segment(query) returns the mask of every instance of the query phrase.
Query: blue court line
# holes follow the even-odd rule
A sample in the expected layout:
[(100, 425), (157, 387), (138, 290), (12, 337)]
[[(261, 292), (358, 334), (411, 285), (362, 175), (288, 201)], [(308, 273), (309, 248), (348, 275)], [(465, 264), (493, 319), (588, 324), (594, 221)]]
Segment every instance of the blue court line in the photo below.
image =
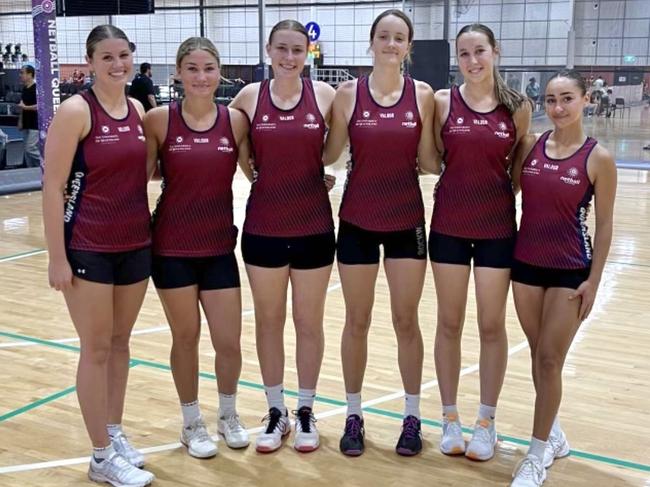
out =
[[(645, 472), (650, 472), (650, 465), (638, 463), (613, 457), (595, 454), (572, 449), (570, 453), (576, 458), (580, 458), (618, 467)], [(0, 417), (0, 422), (28, 411), (73, 392), (76, 388), (72, 387), (25, 406)], [(0, 331), (0, 336), (4, 336), (19, 340), (37, 343), (45, 346), (78, 352), (79, 348), (42, 339)], [(403, 414), (396, 412), (373, 407), (364, 407), (363, 410), (367, 413), (398, 420), (403, 420)], [(137, 359), (131, 359), (130, 367), (140, 365), (159, 370), (171, 371), (171, 366), (152, 361)], [(317, 395), (315, 399), (320, 403), (341, 407), (347, 405), (344, 401)], [(531, 442), (519, 438), (506, 435), (498, 435), (501, 440), (527, 447)], [(247, 381), (239, 381), (239, 385), (258, 390), (264, 390), (263, 385)], [(422, 418), (422, 424), (435, 427), (441, 427), (441, 421)], [(217, 380), (213, 373), (199, 372), (199, 376), (206, 379)], [(285, 394), (290, 397), (297, 397), (299, 393), (285, 389)], [(473, 429), (463, 428), (464, 433), (471, 433)]]

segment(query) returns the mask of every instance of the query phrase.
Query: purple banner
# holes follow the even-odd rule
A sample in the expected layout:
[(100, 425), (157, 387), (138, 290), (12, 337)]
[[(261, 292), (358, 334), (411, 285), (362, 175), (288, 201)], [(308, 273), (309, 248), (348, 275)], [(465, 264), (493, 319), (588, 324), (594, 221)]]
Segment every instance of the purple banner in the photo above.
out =
[(60, 104), (60, 87), (59, 58), (58, 53), (55, 4), (54, 0), (32, 0), (32, 11), (36, 67), (36, 78), (37, 100), (39, 127), (39, 138), (41, 154), (41, 166), (43, 166), (43, 149), (48, 128), (54, 115)]

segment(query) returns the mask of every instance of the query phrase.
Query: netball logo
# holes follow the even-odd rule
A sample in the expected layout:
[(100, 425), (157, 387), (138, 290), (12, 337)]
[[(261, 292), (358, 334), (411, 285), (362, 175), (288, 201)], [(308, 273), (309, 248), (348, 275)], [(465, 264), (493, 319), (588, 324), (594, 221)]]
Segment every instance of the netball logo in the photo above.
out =
[(104, 124), (101, 128), (101, 130), (104, 134), (108, 134), (110, 131), (109, 127), (105, 125)]
[(462, 125), (464, 122), (464, 118), (462, 117), (458, 117), (456, 121), (458, 125)]
[(319, 128), (320, 126), (316, 121), (316, 117), (312, 113), (308, 113), (305, 117), (307, 121), (307, 123), (303, 124), (303, 127), (310, 130), (315, 130)]
[(508, 130), (507, 129), (507, 125), (503, 122), (499, 122), (498, 126), (499, 130), (504, 131)]
[(176, 142), (177, 144), (181, 144), (183, 141), (183, 137), (181, 136), (177, 136), (176, 138)]
[(32, 8), (32, 16), (35, 17), (43, 13), (48, 14), (52, 13), (55, 7), (55, 3), (51, 0), (44, 0), (41, 4), (36, 6)]
[(219, 144), (220, 144), (217, 148), (218, 151), (223, 152), (231, 153), (234, 149), (230, 146), (230, 141), (225, 137), (221, 137), (219, 140)]
[(264, 122), (268, 122), (269, 118), (269, 115), (265, 114), (262, 117), (262, 121)]
[(578, 169), (574, 167), (572, 167), (566, 171), (569, 177), (575, 178), (579, 173)]
[(314, 123), (316, 121), (316, 117), (311, 113), (308, 113), (306, 116), (306, 121), (307, 119), (308, 123)]
[(369, 118), (370, 116), (370, 112), (368, 111), (364, 111), (363, 113), (363, 117), (365, 118)]
[(409, 111), (408, 110), (405, 114), (405, 117), (407, 121), (412, 121), (414, 117), (414, 116), (413, 112)]
[(402, 126), (409, 128), (414, 128), (417, 124), (414, 120), (414, 116), (413, 112), (409, 111), (408, 110), (405, 114), (405, 119), (407, 120), (402, 122)]

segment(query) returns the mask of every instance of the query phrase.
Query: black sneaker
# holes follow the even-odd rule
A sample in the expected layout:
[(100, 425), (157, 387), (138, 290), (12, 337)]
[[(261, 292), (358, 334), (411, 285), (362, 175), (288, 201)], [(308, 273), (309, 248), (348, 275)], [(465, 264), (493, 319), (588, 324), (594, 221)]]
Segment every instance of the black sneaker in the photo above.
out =
[(402, 432), (396, 446), (396, 451), (399, 455), (406, 456), (413, 456), (419, 453), (422, 449), (421, 421), (414, 416), (410, 415), (403, 419)]
[(364, 450), (364, 436), (365, 432), (364, 427), (364, 422), (362, 418), (355, 414), (353, 414), (347, 417), (344, 433), (340, 441), (340, 451), (344, 454), (350, 456), (360, 456)]

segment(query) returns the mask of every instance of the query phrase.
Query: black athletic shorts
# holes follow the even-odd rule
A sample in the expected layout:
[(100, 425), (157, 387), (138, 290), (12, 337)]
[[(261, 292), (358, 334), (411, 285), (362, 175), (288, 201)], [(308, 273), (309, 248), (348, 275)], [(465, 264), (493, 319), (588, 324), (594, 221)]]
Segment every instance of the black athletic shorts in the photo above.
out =
[(577, 289), (582, 283), (588, 279), (590, 272), (590, 268), (574, 269), (566, 269), (548, 268), (535, 266), (516, 260), (513, 261), (511, 280), (518, 283), (545, 288), (564, 288)]
[(426, 233), (424, 225), (406, 230), (387, 232), (381, 232), (366, 230), (357, 226), (341, 220), (339, 224), (337, 243), (337, 259), (340, 263), (349, 265), (362, 264), (378, 264), (380, 259), (380, 246), (383, 245), (384, 258), (395, 258), (426, 259)]
[(152, 278), (157, 289), (168, 289), (179, 288), (194, 285), (198, 285), (199, 290), (214, 290), (240, 287), (240, 279), (237, 261), (234, 252), (225, 255), (205, 257), (187, 257), (153, 256)]
[(429, 239), (429, 256), (431, 261), (437, 263), (465, 265), (470, 266), (473, 258), (475, 267), (506, 268), (511, 268), (514, 253), (515, 237), (500, 239), (470, 239), (446, 235), (435, 232), (431, 232)]
[(151, 246), (140, 249), (121, 252), (98, 252), (67, 249), (67, 258), (75, 277), (93, 282), (117, 285), (127, 285), (139, 282), (150, 277), (151, 273)]
[(272, 237), (256, 235), (243, 232), (241, 242), (242, 256), (246, 264), (268, 268), (279, 268), (287, 265), (294, 269), (303, 270), (316, 269), (330, 265), (334, 262), (335, 247), (335, 236), (333, 231), (328, 233), (297, 237)]

